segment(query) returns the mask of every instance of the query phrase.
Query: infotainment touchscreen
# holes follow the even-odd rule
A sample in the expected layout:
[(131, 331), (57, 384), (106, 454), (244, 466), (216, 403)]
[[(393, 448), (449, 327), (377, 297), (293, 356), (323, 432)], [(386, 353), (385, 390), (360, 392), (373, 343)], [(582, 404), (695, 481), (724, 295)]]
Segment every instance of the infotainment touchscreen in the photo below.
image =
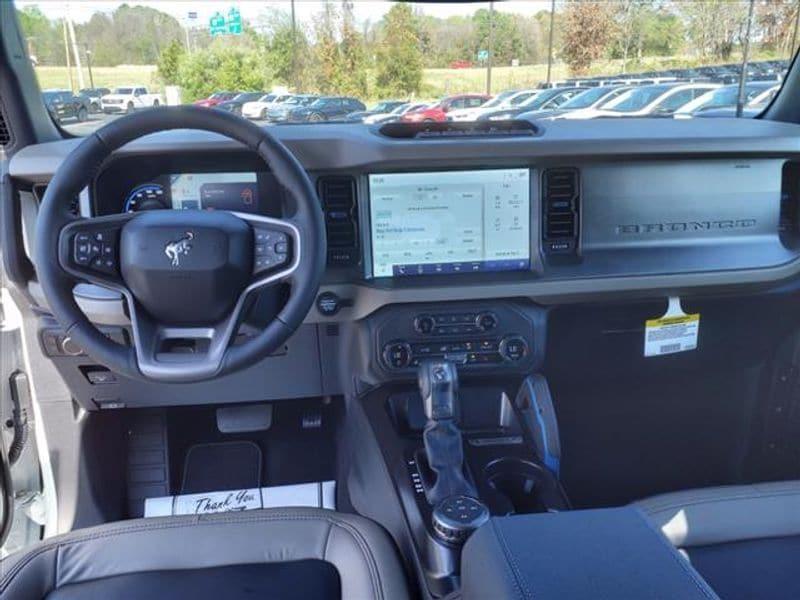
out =
[(370, 214), (372, 254), (372, 276), (388, 277), (525, 270), (530, 269), (530, 169), (494, 169), (489, 170), (376, 174), (369, 175)]

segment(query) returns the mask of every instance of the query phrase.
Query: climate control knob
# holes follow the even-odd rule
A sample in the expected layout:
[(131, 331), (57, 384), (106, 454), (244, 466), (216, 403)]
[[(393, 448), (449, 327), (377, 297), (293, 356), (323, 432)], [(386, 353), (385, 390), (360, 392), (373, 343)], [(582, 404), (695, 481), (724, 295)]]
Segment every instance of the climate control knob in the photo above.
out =
[(503, 359), (508, 362), (518, 362), (527, 356), (529, 349), (527, 342), (522, 336), (512, 335), (502, 339), (499, 345), (499, 352)]
[(432, 333), (436, 325), (435, 321), (433, 317), (429, 315), (418, 315), (414, 320), (414, 328), (416, 332), (425, 335)]
[(407, 342), (401, 341), (395, 342), (391, 342), (384, 347), (383, 354), (383, 358), (386, 365), (393, 369), (402, 369), (407, 367), (411, 364), (412, 356), (411, 346)]
[(497, 328), (498, 320), (495, 314), (490, 312), (484, 312), (478, 314), (475, 321), (475, 324), (480, 331), (487, 332)]

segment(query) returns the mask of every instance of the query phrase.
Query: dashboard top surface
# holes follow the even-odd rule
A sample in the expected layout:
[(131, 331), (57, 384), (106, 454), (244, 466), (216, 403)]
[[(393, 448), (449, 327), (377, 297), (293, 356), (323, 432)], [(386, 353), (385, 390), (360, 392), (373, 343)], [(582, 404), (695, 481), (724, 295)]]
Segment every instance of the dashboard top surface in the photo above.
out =
[[(386, 138), (374, 127), (338, 124), (277, 126), (269, 128), (270, 132), (290, 147), (307, 170), (318, 171), (400, 165), (422, 168), (467, 160), (491, 164), (507, 161), (555, 160), (570, 157), (605, 158), (614, 156), (715, 155), (791, 154), (800, 152), (800, 125), (755, 119), (704, 119), (682, 120), (656, 119), (601, 119), (592, 121), (551, 121), (544, 126), (542, 135), (535, 137), (464, 137), (416, 140)], [(240, 149), (241, 145), (221, 135), (193, 130), (175, 130), (146, 136), (125, 146), (116, 154)], [(17, 153), (10, 162), (9, 173), (14, 177), (36, 181), (50, 178), (59, 164), (80, 142), (80, 137), (30, 146)], [(492, 159), (486, 157), (487, 148), (491, 148)]]

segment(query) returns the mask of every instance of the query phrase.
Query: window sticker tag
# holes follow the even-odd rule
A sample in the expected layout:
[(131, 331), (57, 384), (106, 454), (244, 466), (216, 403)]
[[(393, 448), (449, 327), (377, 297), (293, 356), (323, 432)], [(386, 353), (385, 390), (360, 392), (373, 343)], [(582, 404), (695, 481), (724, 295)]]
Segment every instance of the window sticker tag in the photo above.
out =
[(685, 314), (681, 307), (680, 297), (670, 297), (667, 312), (660, 318), (647, 320), (645, 329), (644, 352), (645, 357), (658, 356), (693, 350), (697, 348), (700, 319), (700, 314)]

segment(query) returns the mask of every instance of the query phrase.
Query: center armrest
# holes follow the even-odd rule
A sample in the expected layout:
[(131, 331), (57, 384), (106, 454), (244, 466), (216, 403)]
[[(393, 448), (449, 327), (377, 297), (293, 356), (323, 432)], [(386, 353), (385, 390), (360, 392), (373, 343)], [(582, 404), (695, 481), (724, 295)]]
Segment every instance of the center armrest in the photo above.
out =
[(620, 508), (523, 515), (494, 518), (474, 533), (465, 545), (462, 557), (462, 599), (467, 600), (490, 598), (505, 599), (565, 600), (574, 598), (617, 599), (623, 598), (705, 600), (718, 597), (684, 557), (680, 555), (664, 537), (651, 526), (636, 508)]

